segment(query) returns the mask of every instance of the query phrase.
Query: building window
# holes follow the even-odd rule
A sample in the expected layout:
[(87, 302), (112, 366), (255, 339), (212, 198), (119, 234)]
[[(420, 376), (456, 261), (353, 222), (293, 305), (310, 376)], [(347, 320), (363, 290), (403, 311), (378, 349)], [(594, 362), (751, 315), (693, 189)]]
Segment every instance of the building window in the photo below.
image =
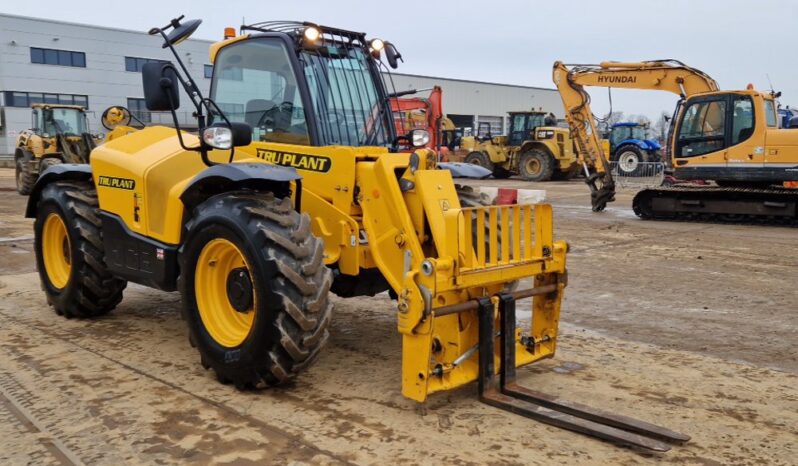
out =
[(79, 105), (88, 109), (88, 96), (84, 95), (45, 93), (30, 92), (4, 91), (4, 101), (6, 106), (13, 107), (20, 107), (25, 108), (37, 103), (74, 105)]
[(31, 47), (30, 52), (31, 63), (38, 64), (55, 65), (75, 67), (86, 67), (86, 60), (84, 52), (79, 52), (63, 50), (50, 49)]
[(212, 78), (213, 72), (213, 65), (206, 64), (205, 66), (204, 64), (204, 77), (207, 78)]
[(130, 111), (133, 116), (137, 118), (144, 123), (151, 123), (151, 115), (146, 106), (145, 99), (141, 98), (127, 98), (127, 107)]
[(133, 57), (129, 57), (125, 56), (125, 67), (126, 71), (135, 72), (141, 72), (143, 65), (147, 63), (156, 62), (164, 63), (168, 61), (164, 60)]

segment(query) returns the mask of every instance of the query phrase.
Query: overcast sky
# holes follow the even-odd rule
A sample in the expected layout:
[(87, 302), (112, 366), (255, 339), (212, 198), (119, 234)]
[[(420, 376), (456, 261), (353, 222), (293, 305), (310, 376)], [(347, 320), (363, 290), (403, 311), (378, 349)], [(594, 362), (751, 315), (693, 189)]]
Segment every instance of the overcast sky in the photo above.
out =
[[(242, 21), (301, 20), (367, 32), (369, 36), (388, 39), (395, 43), (406, 60), (400, 72), (546, 87), (553, 87), (550, 68), (556, 59), (571, 63), (597, 63), (604, 60), (634, 61), (673, 58), (703, 70), (718, 81), (722, 89), (742, 89), (750, 82), (760, 89), (769, 89), (767, 74), (776, 89), (783, 91), (782, 104), (798, 106), (798, 62), (793, 51), (797, 42), (798, 1), (758, 0), (710, 0), (564, 1), (498, 0), (460, 1), (406, 0), (399, 1), (307, 0), (280, 1), (138, 0), (131, 2), (39, 0), (32, 2), (5, 1), (0, 8), (1, 12), (146, 31), (150, 26), (160, 26), (179, 14), (205, 21), (194, 37), (219, 40), (225, 26), (239, 26)], [(655, 117), (663, 110), (671, 113), (677, 97), (666, 93), (613, 90), (614, 110)], [(604, 114), (609, 109), (606, 89), (592, 89), (593, 113)]]

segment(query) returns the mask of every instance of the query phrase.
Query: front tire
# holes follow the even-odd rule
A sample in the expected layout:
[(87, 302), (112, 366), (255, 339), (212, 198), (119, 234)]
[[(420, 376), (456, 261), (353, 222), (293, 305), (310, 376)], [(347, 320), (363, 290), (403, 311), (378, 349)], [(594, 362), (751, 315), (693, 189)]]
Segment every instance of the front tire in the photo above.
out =
[(43, 289), (49, 302), (57, 314), (67, 317), (97, 317), (108, 313), (121, 301), (126, 282), (113, 276), (106, 267), (103, 256), (101, 224), (98, 214), (98, 202), (95, 189), (91, 183), (58, 181), (44, 186), (37, 209), (37, 217), (34, 225), (36, 261)]
[(213, 369), (221, 383), (231, 382), (240, 388), (271, 386), (285, 383), (311, 364), (327, 341), (332, 308), (328, 298), (333, 273), (323, 264), (323, 242), (311, 234), (309, 216), (294, 211), (289, 199), (276, 199), (270, 194), (227, 193), (210, 198), (196, 208), (187, 226), (187, 239), (180, 256), (181, 268), (180, 286), (184, 316), (189, 326), (190, 340), (199, 350), (203, 366)]
[(487, 154), (483, 152), (479, 151), (475, 151), (470, 153), (465, 157), (464, 162), (467, 163), (477, 165), (487, 169), (493, 172), (494, 168), (494, 164), (490, 160)]
[(15, 159), (15, 176), (17, 192), (21, 195), (29, 195), (31, 192), (38, 178), (38, 174), (31, 169), (31, 164), (22, 153), (18, 153)]
[(550, 154), (540, 149), (533, 149), (521, 154), (519, 161), (519, 175), (526, 181), (541, 182), (551, 180), (554, 173), (556, 162)]

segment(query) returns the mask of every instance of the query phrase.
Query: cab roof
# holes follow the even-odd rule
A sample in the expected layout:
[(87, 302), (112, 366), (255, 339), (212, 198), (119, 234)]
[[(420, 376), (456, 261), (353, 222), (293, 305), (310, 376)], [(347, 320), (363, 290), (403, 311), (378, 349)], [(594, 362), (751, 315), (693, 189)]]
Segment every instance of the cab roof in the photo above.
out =
[(211, 45), (209, 52), (211, 62), (214, 62), (218, 51), (225, 46), (252, 37), (252, 33), (279, 33), (287, 35), (296, 41), (301, 38), (306, 28), (311, 27), (318, 29), (321, 33), (321, 45), (338, 45), (368, 48), (366, 33), (347, 30), (339, 28), (321, 25), (305, 21), (267, 21), (240, 26), (240, 35), (215, 43)]

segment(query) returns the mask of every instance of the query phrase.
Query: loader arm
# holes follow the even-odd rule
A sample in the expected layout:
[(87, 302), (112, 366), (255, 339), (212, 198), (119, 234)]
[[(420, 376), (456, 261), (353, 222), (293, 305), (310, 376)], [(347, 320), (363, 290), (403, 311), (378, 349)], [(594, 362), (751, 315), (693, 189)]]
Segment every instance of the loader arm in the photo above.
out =
[(597, 211), (603, 210), (607, 203), (614, 200), (615, 185), (602, 148), (599, 135), (590, 106), (590, 97), (584, 88), (588, 86), (599, 87), (667, 91), (680, 95), (682, 99), (695, 94), (720, 90), (716, 81), (705, 73), (674, 60), (639, 62), (603, 62), (597, 65), (569, 65), (556, 61), (553, 68), (553, 80), (558, 89), (564, 104), (565, 114), (578, 149), (580, 162), (584, 166), (591, 193), (592, 210)]

